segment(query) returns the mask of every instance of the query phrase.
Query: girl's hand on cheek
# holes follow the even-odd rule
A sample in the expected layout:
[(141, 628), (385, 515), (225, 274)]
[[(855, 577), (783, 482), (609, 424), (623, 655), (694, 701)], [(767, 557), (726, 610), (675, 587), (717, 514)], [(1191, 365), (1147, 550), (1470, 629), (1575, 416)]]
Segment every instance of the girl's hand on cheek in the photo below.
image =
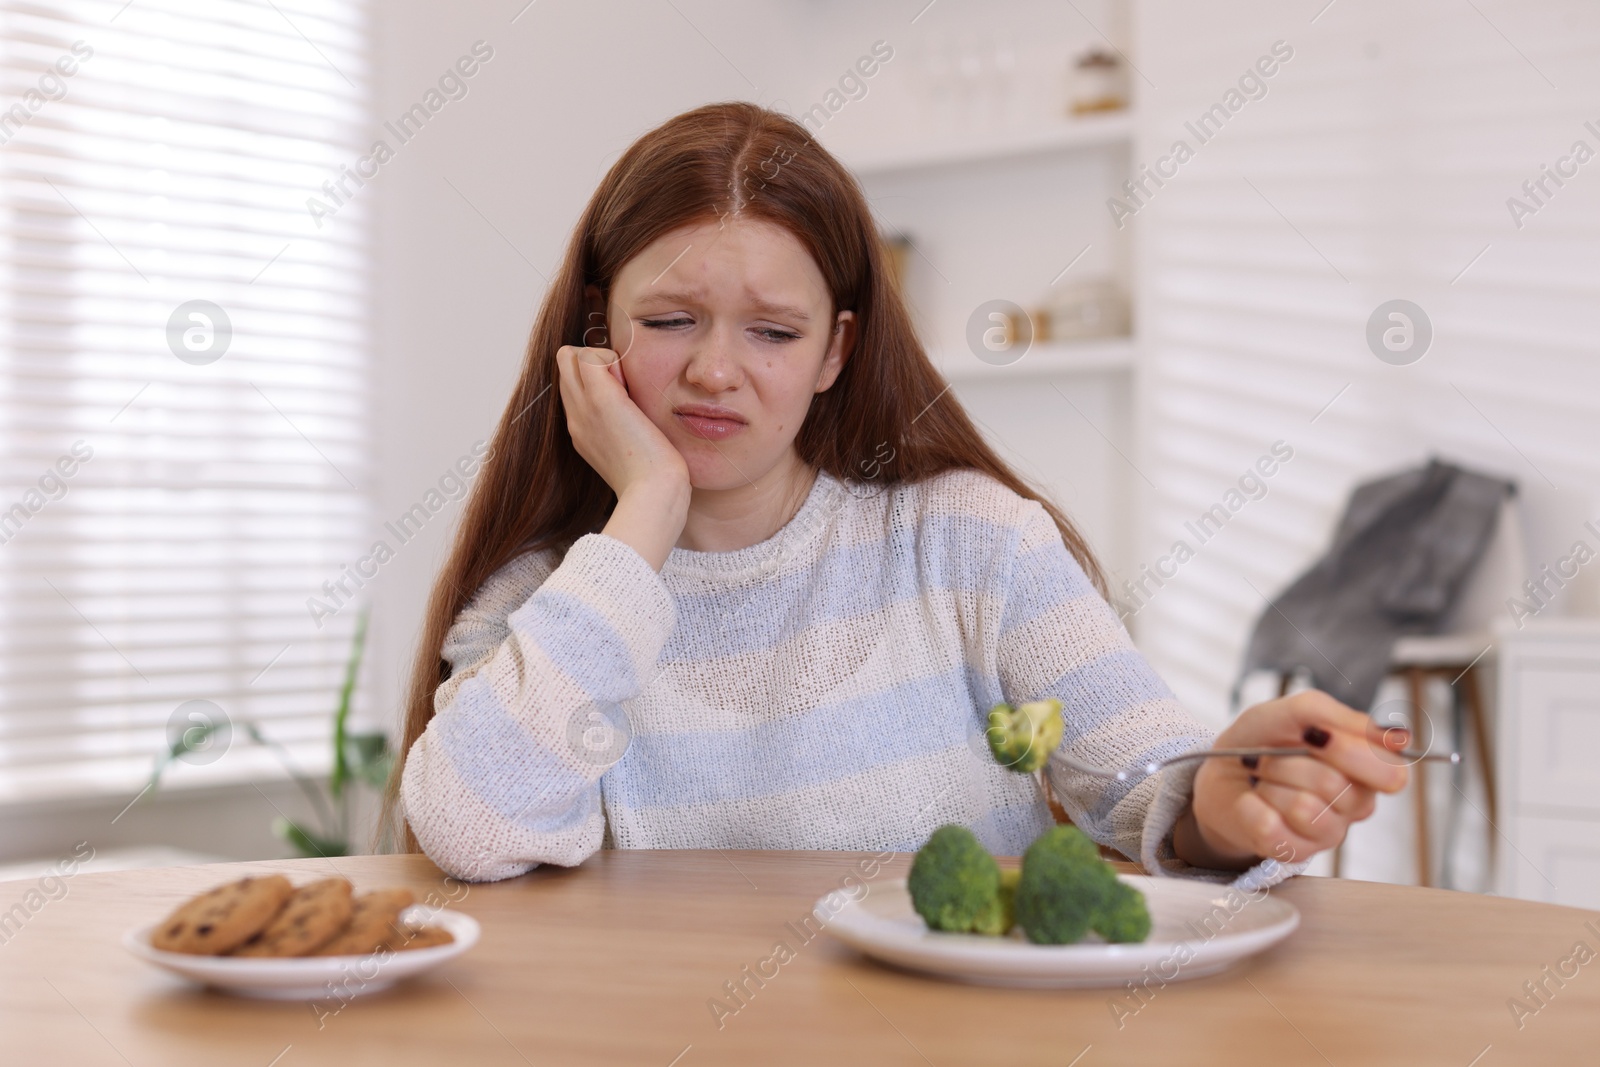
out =
[(1341, 843), (1351, 825), (1373, 814), (1377, 793), (1396, 793), (1405, 787), (1409, 774), (1396, 753), (1409, 740), (1404, 731), (1381, 728), (1367, 716), (1318, 691), (1307, 691), (1249, 708), (1215, 740), (1214, 747), (1311, 747), (1314, 756), (1257, 756), (1251, 766), (1238, 759), (1206, 759), (1195, 776), (1192, 806), (1173, 836), (1178, 854), (1195, 865), (1239, 868), (1269, 857), (1285, 863), (1306, 859)]
[(561, 396), (570, 435), (577, 451), (617, 494), (618, 504), (604, 532), (628, 543), (658, 570), (682, 532), (690, 493), (688, 468), (679, 452), (627, 394), (616, 352), (606, 349), (561, 346), (556, 355)]
[(682, 457), (627, 393), (616, 352), (608, 349), (563, 346), (557, 353), (561, 394), (570, 435), (578, 452), (596, 470), (620, 498), (638, 486), (656, 483), (672, 486), (688, 483), (688, 472)]

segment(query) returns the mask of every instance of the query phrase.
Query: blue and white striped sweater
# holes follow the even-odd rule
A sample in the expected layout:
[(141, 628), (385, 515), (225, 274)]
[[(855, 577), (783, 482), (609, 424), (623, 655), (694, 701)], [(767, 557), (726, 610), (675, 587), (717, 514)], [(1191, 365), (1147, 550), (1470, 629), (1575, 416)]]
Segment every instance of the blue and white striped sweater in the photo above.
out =
[[(553, 571), (551, 554), (525, 554), (494, 573), (456, 620), (442, 649), (452, 674), (435, 695), (436, 716), (409, 754), (401, 784), (406, 815), (424, 850), (449, 873), (476, 880), (512, 877), (540, 863), (577, 864), (600, 847), (914, 850), (943, 822), (967, 824), (995, 854), (1017, 855), (1052, 821), (1035, 779), (1003, 769), (990, 757), (982, 732), (990, 706), (1056, 695), (1065, 707), (1064, 750), (1097, 765), (1128, 766), (1210, 744), (1210, 733), (1180, 708), (1066, 548), (1043, 508), (968, 470), (913, 484), (862, 486), (820, 474), (799, 513), (769, 541), (730, 553), (673, 550), (659, 576), (629, 547), (602, 534), (582, 537)], [(1192, 789), (1193, 765), (1138, 783), (1106, 783), (1050, 763), (1050, 784), (1077, 826), (1156, 871), (1225, 880), (1234, 876), (1188, 868), (1171, 853), (1170, 832)], [(1270, 885), (1305, 866), (1266, 863), (1244, 874), (1240, 886)]]

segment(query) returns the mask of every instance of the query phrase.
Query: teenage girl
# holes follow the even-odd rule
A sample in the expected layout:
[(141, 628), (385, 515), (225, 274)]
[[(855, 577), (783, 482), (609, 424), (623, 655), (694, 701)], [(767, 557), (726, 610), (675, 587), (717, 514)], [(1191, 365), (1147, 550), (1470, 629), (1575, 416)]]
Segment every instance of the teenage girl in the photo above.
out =
[[(389, 804), (407, 844), (465, 880), (506, 879), (541, 864), (576, 865), (602, 847), (915, 851), (941, 823), (967, 825), (994, 854), (1018, 855), (1053, 819), (1036, 780), (997, 764), (983, 737), (989, 707), (1056, 696), (1065, 708), (1062, 752), (1099, 767), (1132, 767), (1214, 743), (1130, 643), (1087, 544), (1068, 518), (1021, 480), (981, 437), (920, 346), (859, 186), (800, 124), (750, 103), (698, 107), (643, 135), (609, 170), (583, 214), (537, 318), (522, 368), (428, 607)], [(1313, 691), (1248, 708), (1214, 741), (1218, 746), (1311, 745), (1314, 756), (1192, 762), (1119, 784), (1074, 772), (1054, 754), (1044, 773), (1074, 825), (1153, 871), (1265, 886), (1297, 873), (1407, 779), (1367, 716)]]

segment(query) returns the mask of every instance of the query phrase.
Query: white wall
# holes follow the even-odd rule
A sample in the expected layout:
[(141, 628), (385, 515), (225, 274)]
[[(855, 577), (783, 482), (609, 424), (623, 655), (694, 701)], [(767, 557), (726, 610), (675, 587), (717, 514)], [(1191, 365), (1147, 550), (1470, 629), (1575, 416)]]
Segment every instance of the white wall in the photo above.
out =
[[(1599, 151), (1600, 139), (1582, 123), (1600, 119), (1600, 11), (1592, 3), (1341, 0), (1318, 15), (1319, 4), (1145, 0), (1137, 5), (1135, 56), (1147, 76), (1137, 159), (1153, 163), (1193, 121), (1280, 39), (1294, 49), (1262, 99), (1249, 102), (1128, 223), (1138, 233), (1145, 346), (1140, 464), (1156, 487), (1144, 512), (1142, 558), (1153, 561), (1277, 439), (1291, 443), (1297, 456), (1271, 480), (1271, 495), (1244, 508), (1138, 616), (1141, 643), (1189, 706), (1220, 721), (1249, 628), (1270, 597), (1320, 554), (1352, 485), (1436, 454), (1517, 479), (1522, 488), (1533, 563), (1553, 562), (1580, 536), (1600, 488), (1600, 260), (1596, 256), (1600, 161), (1591, 162), (1518, 230), (1505, 201), (1580, 138)], [(1364, 342), (1366, 318), (1381, 303), (1400, 296), (1424, 307), (1436, 333), (1426, 357), (1409, 367), (1380, 363)], [(1594, 608), (1594, 575), (1588, 573), (1570, 607)]]

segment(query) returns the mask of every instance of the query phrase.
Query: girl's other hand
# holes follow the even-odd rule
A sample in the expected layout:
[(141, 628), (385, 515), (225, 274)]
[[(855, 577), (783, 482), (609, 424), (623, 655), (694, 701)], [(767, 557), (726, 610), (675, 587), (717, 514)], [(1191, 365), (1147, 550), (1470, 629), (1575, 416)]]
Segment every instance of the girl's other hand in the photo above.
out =
[(566, 346), (559, 348), (556, 357), (561, 395), (569, 432), (577, 451), (611, 487), (619, 501), (603, 532), (629, 544), (658, 571), (683, 530), (691, 489), (687, 467), (681, 455), (629, 396), (620, 367), (620, 357), (611, 349)]
[(1288, 864), (1341, 844), (1350, 826), (1372, 815), (1378, 793), (1398, 793), (1410, 777), (1397, 752), (1410, 741), (1406, 731), (1379, 726), (1368, 716), (1319, 691), (1306, 691), (1249, 708), (1213, 742), (1219, 748), (1272, 746), (1313, 748), (1314, 755), (1252, 757), (1253, 766), (1238, 759), (1207, 759), (1195, 776), (1192, 805), (1174, 830), (1174, 846), (1180, 857), (1195, 865), (1239, 869), (1269, 857)]

